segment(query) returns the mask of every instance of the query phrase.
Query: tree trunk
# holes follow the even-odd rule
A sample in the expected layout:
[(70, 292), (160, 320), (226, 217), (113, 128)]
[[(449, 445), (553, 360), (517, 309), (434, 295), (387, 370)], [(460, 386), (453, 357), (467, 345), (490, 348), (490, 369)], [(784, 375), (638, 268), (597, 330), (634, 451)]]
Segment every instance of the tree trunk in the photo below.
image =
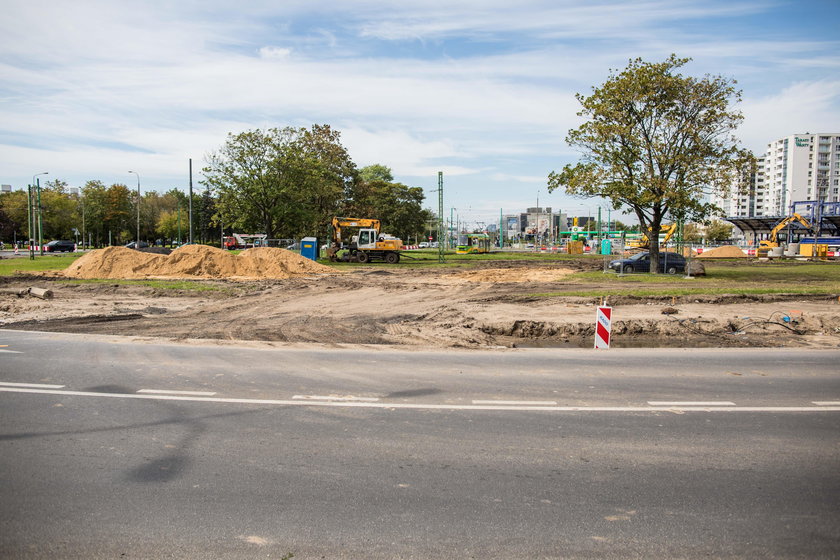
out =
[(661, 229), (661, 224), (662, 220), (661, 216), (655, 214), (650, 224), (649, 241), (650, 273), (653, 274), (658, 274), (659, 272), (660, 249), (659, 244), (659, 233)]

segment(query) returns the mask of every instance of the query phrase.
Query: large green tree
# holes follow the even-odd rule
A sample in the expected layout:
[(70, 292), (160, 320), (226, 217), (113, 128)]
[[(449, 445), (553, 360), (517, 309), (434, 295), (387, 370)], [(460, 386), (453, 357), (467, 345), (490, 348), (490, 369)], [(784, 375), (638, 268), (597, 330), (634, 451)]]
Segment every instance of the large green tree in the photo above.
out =
[(28, 234), (27, 203), (27, 194), (26, 190), (19, 190), (6, 193), (0, 193), (0, 240), (7, 242), (25, 240)]
[(330, 218), (338, 211), (345, 192), (354, 179), (356, 170), (346, 150), (340, 143), (340, 134), (326, 125), (315, 125), (310, 128), (288, 128), (249, 131), (229, 136), (224, 146), (208, 158), (208, 165), (204, 170), (205, 179), (203, 183), (218, 195), (215, 220), (245, 233), (262, 232), (271, 237), (298, 237), (304, 235), (326, 235)]
[(726, 223), (720, 220), (711, 220), (705, 227), (705, 237), (709, 242), (716, 243), (726, 242), (732, 238), (734, 226)]
[(411, 237), (417, 238), (424, 235), (426, 224), (432, 217), (429, 211), (422, 208), (422, 204), (425, 198), (422, 188), (407, 186), (401, 183), (393, 182), (393, 176), (390, 168), (380, 164), (374, 164), (360, 169), (357, 181), (353, 184), (343, 214), (358, 217), (368, 217), (380, 219), (383, 231), (401, 238), (407, 243)]
[[(629, 208), (636, 214), (642, 231), (658, 231), (666, 218), (673, 220), (703, 219), (715, 210), (704, 195), (712, 192), (727, 193), (752, 156), (741, 149), (734, 133), (742, 118), (741, 113), (731, 107), (741, 99), (734, 80), (719, 76), (689, 77), (677, 71), (691, 60), (671, 55), (665, 62), (649, 63), (636, 58), (620, 73), (613, 71), (607, 81), (588, 96), (576, 95), (583, 109), (577, 114), (586, 121), (568, 133), (567, 143), (581, 151), (582, 160), (548, 176), (549, 191), (562, 187), (569, 194), (587, 197), (602, 197), (611, 201), (614, 209)], [(659, 248), (657, 243), (651, 243), (651, 272), (658, 272)]]

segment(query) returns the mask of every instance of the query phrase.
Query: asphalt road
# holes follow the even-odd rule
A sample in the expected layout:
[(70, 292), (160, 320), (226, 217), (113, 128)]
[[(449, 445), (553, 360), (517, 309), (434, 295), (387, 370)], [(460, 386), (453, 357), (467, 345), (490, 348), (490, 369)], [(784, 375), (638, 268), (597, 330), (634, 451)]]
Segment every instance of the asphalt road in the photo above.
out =
[(0, 558), (315, 558), (837, 558), (840, 550), (840, 352), (821, 350), (519, 350), (440, 352), (164, 343), (126, 338), (0, 331)]

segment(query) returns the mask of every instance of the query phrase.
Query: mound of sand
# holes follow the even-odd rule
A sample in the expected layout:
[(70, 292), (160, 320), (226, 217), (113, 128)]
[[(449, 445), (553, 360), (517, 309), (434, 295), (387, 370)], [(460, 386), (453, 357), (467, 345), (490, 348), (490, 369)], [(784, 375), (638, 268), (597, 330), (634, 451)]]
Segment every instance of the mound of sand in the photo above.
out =
[(92, 251), (79, 258), (64, 271), (65, 276), (73, 278), (96, 278), (125, 279), (155, 277), (184, 278), (265, 279), (279, 279), (316, 274), (334, 274), (336, 270), (305, 258), (296, 253), (283, 249), (266, 247), (250, 249), (236, 255), (224, 250), (202, 245), (187, 245), (174, 251), (169, 255), (150, 254), (122, 247), (111, 247)]
[(715, 258), (713, 257), (721, 258), (734, 257), (743, 258), (748, 257), (741, 249), (735, 246), (722, 246), (704, 252), (698, 255), (697, 258)]

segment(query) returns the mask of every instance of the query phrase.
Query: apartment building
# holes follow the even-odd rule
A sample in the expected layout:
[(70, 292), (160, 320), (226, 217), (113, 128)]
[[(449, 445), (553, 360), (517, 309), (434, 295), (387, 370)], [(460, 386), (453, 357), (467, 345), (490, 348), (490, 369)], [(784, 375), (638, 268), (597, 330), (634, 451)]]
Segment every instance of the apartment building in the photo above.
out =
[(712, 200), (724, 209), (724, 215), (732, 217), (776, 217), (788, 215), (793, 201), (811, 201), (840, 202), (840, 133), (806, 133), (788, 136), (769, 143), (765, 153), (758, 161), (757, 171), (751, 181), (749, 191), (744, 193), (733, 192), (729, 197)]

